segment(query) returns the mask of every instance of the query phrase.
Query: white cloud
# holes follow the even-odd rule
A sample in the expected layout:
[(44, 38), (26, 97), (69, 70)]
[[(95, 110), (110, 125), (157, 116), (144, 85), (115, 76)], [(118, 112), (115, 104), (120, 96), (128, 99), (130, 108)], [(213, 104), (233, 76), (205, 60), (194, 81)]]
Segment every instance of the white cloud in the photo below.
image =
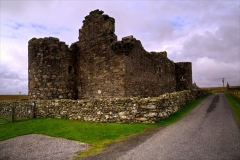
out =
[[(84, 17), (88, 15), (90, 11), (97, 9), (103, 10), (107, 14), (115, 19), (115, 32), (119, 39), (125, 36), (131, 35), (140, 40), (147, 51), (159, 51), (166, 50), (168, 53), (168, 57), (176, 62), (183, 61), (191, 61), (193, 64), (193, 80), (197, 79), (197, 85), (204, 87), (211, 86), (219, 86), (217, 78), (225, 75), (226, 81), (229, 79), (229, 84), (240, 85), (239, 75), (240, 71), (240, 24), (239, 13), (240, 1), (184, 1), (178, 0), (174, 1), (73, 1), (69, 0), (55, 1), (24, 1), (14, 0), (8, 1), (2, 0), (0, 6), (1, 23), (0, 30), (1, 37), (0, 42), (1, 49), (0, 72), (0, 79), (5, 88), (4, 90), (12, 93), (21, 90), (27, 91), (27, 52), (28, 42), (31, 38), (35, 37), (39, 38), (52, 36), (57, 37), (62, 41), (69, 45), (78, 40), (78, 29), (81, 28)], [(7, 75), (12, 75), (12, 79), (2, 78)], [(0, 85), (0, 90), (4, 88)]]

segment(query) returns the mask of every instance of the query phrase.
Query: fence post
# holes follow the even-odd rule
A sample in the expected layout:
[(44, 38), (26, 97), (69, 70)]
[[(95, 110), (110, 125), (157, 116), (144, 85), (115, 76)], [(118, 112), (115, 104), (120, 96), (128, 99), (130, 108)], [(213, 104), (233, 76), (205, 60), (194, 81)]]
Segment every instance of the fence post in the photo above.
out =
[(36, 103), (34, 102), (32, 102), (32, 118), (36, 118), (35, 113)]
[(12, 106), (12, 122), (15, 122), (15, 106)]

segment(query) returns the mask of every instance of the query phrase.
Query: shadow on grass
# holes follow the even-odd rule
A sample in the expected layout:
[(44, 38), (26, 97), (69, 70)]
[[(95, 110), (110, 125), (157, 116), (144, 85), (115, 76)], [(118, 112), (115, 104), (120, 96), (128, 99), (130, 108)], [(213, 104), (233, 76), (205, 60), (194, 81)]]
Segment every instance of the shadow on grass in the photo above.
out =
[(0, 126), (2, 124), (11, 123), (22, 122), (31, 120), (31, 118), (16, 118), (14, 122), (12, 122), (12, 118), (10, 117), (0, 117)]

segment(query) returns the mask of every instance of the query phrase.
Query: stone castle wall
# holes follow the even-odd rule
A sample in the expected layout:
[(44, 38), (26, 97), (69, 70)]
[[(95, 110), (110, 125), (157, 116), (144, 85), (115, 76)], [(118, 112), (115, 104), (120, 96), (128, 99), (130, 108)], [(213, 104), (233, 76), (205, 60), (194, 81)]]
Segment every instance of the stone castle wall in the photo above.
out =
[(103, 11), (95, 10), (85, 17), (82, 28), (79, 31), (78, 41), (72, 44), (69, 48), (65, 43), (60, 41), (56, 38), (34, 38), (29, 41), (29, 95), (30, 99), (52, 99), (56, 98), (61, 99), (76, 99), (99, 98), (128, 97), (134, 96), (149, 97), (158, 96), (164, 93), (191, 89), (192, 83), (192, 76), (191, 63), (187, 62), (175, 63), (167, 58), (167, 52), (146, 52), (140, 41), (131, 36), (125, 37), (119, 42), (115, 33), (115, 19), (104, 14)]
[(33, 111), (31, 107), (32, 105), (32, 101), (30, 100), (25, 99), (23, 100), (9, 100), (5, 101), (1, 100), (0, 103), (0, 116), (5, 117), (12, 117), (13, 108), (15, 108), (15, 111), (14, 111), (16, 119), (17, 118), (32, 118), (32, 113)]
[(174, 63), (167, 58), (166, 53), (158, 52), (146, 52), (142, 46), (140, 41), (132, 37), (132, 41), (134, 46), (130, 53), (128, 53), (126, 60), (126, 67), (125, 84), (126, 96), (132, 96), (151, 97), (158, 96), (164, 93), (174, 92), (176, 83), (175, 76), (175, 68)]
[(79, 75), (78, 82), (77, 80), (78, 97), (79, 99), (86, 98), (117, 97), (123, 97), (124, 95), (123, 81), (125, 65), (122, 61), (123, 57), (115, 54), (111, 48), (111, 43), (117, 40), (115, 33), (115, 20), (107, 15), (104, 15), (102, 11), (97, 10), (90, 12), (90, 15), (86, 16), (82, 27), (79, 31), (79, 41), (75, 43), (79, 49), (78, 51), (80, 56), (79, 61), (77, 68)]
[[(146, 98), (132, 97), (134, 98), (116, 98), (94, 99), (72, 100), (66, 99), (44, 100), (36, 100), (35, 114), (37, 118), (65, 118), (74, 120), (78, 120), (98, 122), (107, 122), (130, 123), (152, 123), (162, 119), (170, 115), (186, 105), (187, 104), (207, 94), (209, 94), (209, 90), (187, 90), (183, 91), (177, 92), (172, 93), (164, 94), (158, 97)], [(16, 108), (17, 117), (22, 117), (31, 115), (29, 107), (32, 103), (32, 100), (19, 100), (15, 101), (0, 101), (0, 116), (7, 116), (11, 115), (11, 107), (14, 105)]]
[(189, 62), (178, 62), (180, 63), (175, 63), (176, 80), (176, 91), (187, 90), (191, 89), (192, 87), (192, 64)]
[(30, 99), (41, 99), (68, 98), (70, 99), (76, 97), (75, 83), (74, 76), (75, 78), (73, 64), (74, 66), (74, 57), (65, 43), (60, 41), (56, 38), (51, 37), (47, 38), (39, 39), (34, 38), (29, 41), (28, 52), (29, 52), (28, 57), (28, 62), (29, 66), (28, 73), (29, 77), (28, 81), (29, 91), (29, 95)]

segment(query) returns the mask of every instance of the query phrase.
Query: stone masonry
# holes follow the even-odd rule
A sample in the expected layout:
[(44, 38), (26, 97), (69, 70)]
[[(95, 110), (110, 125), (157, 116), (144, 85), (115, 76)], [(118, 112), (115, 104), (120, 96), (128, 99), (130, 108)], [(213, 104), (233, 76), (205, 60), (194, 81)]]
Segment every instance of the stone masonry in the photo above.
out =
[(28, 48), (29, 56), (29, 98), (33, 100), (64, 99), (108, 98), (125, 97), (155, 97), (160, 95), (166, 93), (191, 89), (192, 83), (192, 67), (190, 62), (185, 62), (175, 63), (167, 58), (167, 52), (147, 52), (142, 45), (140, 41), (131, 36), (124, 37), (119, 42), (115, 33), (115, 19), (106, 15), (103, 11), (95, 10), (85, 17), (82, 28), (79, 31), (78, 41), (74, 43), (69, 47), (63, 42), (56, 38), (51, 37), (45, 38), (34, 38), (30, 40)]
[[(64, 118), (73, 120), (77, 120), (97, 122), (106, 122), (129, 123), (153, 123), (167, 117), (173, 113), (177, 111), (183, 107), (187, 104), (201, 97), (210, 93), (210, 90), (197, 90), (186, 90), (178, 92), (168, 93), (155, 97), (144, 98), (138, 97), (109, 98), (85, 99), (77, 100), (63, 99), (41, 100), (35, 100), (36, 104), (35, 110), (35, 114), (37, 118)], [(16, 107), (15, 108), (16, 117), (26, 117), (28, 118), (32, 116), (31, 109), (32, 100), (11, 100), (7, 101), (0, 101), (0, 116), (11, 116), (12, 107)]]

